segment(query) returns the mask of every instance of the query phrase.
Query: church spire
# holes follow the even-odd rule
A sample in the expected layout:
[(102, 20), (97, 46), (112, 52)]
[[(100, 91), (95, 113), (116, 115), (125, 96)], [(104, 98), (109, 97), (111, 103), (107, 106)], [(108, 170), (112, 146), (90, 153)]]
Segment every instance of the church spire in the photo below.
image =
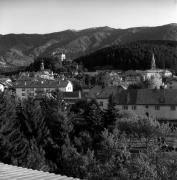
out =
[(40, 70), (41, 68), (41, 71), (44, 71), (44, 63), (42, 59)]
[(151, 65), (151, 69), (156, 69), (156, 65), (155, 61), (154, 52), (152, 55)]

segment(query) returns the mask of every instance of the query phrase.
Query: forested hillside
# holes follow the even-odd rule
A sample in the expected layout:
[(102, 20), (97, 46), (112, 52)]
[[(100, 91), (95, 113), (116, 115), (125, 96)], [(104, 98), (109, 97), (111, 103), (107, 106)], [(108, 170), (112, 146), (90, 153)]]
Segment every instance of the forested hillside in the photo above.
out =
[(48, 56), (55, 52), (64, 52), (69, 59), (74, 59), (84, 55), (89, 54), (97, 50), (113, 45), (118, 45), (136, 41), (145, 40), (168, 40), (177, 41), (177, 24), (167, 24), (167, 25), (152, 27), (139, 27), (124, 29), (116, 29), (108, 27), (103, 27), (91, 28), (78, 31), (69, 30), (47, 34), (9, 34), (0, 36), (0, 67), (7, 68), (6, 66), (10, 67), (19, 66), (28, 66), (32, 62), (39, 56)]
[(102, 49), (88, 55), (84, 56), (81, 57), (75, 60), (75, 61), (83, 64), (86, 68), (90, 69), (94, 69), (99, 67), (112, 66), (112, 68), (117, 69), (127, 70), (130, 69), (149, 69), (151, 62), (152, 54), (153, 52), (156, 60), (156, 63), (158, 68), (169, 68), (173, 69), (177, 72), (177, 42), (175, 41), (147, 40), (149, 41), (141, 41), (133, 42), (122, 45), (113, 46)]

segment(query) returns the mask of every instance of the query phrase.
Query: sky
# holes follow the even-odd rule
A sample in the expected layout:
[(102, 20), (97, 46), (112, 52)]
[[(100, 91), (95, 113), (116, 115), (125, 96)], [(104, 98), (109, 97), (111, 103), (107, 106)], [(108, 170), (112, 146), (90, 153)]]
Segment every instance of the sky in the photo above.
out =
[(18, 33), (37, 33), (41, 34), (62, 31), (68, 29), (79, 30), (87, 28), (105, 26), (109, 26), (113, 28), (126, 28), (142, 26), (157, 26), (172, 23), (177, 23), (177, 0), (0, 0), (0, 34)]

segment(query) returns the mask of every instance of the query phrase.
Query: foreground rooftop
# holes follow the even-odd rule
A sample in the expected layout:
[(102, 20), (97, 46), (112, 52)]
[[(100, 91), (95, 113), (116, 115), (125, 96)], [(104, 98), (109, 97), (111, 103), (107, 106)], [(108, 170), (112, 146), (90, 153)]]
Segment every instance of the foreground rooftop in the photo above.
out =
[(0, 163), (0, 180), (78, 180), (80, 179), (69, 177), (63, 176), (52, 173), (40, 171), (24, 168)]

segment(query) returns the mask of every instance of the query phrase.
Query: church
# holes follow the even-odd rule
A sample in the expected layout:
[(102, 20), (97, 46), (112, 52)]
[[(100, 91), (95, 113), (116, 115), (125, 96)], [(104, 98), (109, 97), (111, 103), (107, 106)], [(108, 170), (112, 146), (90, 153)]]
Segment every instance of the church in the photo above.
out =
[(152, 78), (153, 77), (159, 76), (160, 75), (162, 77), (171, 77), (172, 75), (172, 74), (169, 70), (165, 69), (160, 69), (156, 68), (156, 64), (154, 54), (152, 54), (151, 67), (151, 69), (145, 70), (144, 73), (144, 80), (148, 80)]
[(45, 79), (54, 80), (54, 76), (53, 72), (49, 69), (45, 69), (44, 67), (44, 63), (42, 60), (41, 64), (40, 71), (35, 73), (35, 78), (40, 78)]

